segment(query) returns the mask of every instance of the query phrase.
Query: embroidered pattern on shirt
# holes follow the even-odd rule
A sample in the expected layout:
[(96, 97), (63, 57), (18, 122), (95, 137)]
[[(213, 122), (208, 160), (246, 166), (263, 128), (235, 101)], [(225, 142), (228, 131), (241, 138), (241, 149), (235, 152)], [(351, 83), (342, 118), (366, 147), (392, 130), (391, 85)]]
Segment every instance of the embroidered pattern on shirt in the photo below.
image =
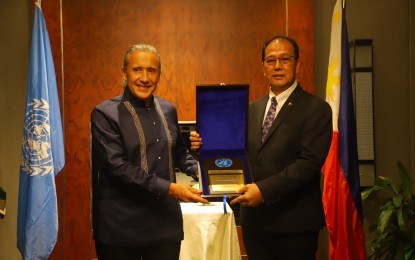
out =
[(168, 142), (168, 149), (169, 165), (170, 181), (173, 182), (175, 181), (174, 168), (172, 162), (172, 139), (171, 134), (169, 130), (167, 122), (163, 112), (157, 100), (154, 100), (155, 107), (161, 119), (167, 138)]
[(140, 143), (140, 152), (141, 168), (144, 172), (148, 173), (148, 165), (146, 151), (146, 144), (144, 132), (140, 121), (138, 116), (135, 110), (129, 101), (125, 101), (124, 104), (126, 106), (132, 117), (137, 131)]

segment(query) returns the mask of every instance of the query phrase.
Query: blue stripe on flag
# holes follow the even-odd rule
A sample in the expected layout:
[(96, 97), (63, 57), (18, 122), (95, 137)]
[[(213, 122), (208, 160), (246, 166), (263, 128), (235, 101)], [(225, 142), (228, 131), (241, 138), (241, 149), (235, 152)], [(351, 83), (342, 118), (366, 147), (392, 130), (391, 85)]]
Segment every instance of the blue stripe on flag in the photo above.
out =
[(360, 191), (360, 181), (358, 157), (357, 141), (356, 126), (354, 112), (350, 64), (347, 27), (344, 8), (342, 8), (342, 42), (341, 53), (342, 57), (341, 72), (340, 103), (339, 114), (339, 160), (355, 203), (355, 206), (359, 213), (361, 220), (363, 220), (361, 196)]

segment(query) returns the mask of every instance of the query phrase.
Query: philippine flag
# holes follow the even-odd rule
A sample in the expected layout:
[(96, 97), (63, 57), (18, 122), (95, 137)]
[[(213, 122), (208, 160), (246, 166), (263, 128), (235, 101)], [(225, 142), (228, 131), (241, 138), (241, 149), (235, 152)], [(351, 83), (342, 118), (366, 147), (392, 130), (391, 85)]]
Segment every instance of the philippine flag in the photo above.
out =
[(329, 248), (329, 258), (333, 260), (342, 259), (358, 260), (367, 258), (365, 246), (361, 198), (357, 147), (356, 126), (354, 114), (349, 55), (347, 29), (342, 0), (337, 0), (334, 8), (332, 20), (331, 41), (326, 92), (326, 101), (331, 105), (333, 113), (333, 135), (330, 150), (324, 166), (323, 165), (324, 181), (323, 200), (327, 226), (330, 234)]

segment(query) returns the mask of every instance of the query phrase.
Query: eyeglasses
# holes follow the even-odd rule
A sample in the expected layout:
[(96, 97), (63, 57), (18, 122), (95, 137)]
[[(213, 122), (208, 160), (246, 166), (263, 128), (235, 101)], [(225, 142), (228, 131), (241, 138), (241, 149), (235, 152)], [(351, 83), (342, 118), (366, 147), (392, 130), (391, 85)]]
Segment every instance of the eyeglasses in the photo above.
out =
[(272, 56), (265, 58), (263, 64), (267, 67), (273, 67), (276, 65), (277, 61), (279, 61), (281, 65), (286, 66), (286, 65), (290, 65), (295, 57), (296, 56), (287, 55), (283, 55), (279, 57)]

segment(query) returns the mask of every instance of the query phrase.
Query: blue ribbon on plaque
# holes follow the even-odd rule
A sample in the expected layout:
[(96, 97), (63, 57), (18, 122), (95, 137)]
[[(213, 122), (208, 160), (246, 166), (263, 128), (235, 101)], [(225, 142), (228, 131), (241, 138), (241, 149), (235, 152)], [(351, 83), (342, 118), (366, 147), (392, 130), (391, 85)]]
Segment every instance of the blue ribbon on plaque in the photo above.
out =
[(247, 126), (249, 99), (249, 85), (198, 85), (196, 88), (196, 114), (197, 130), (203, 140), (203, 144), (199, 151), (199, 185), (203, 191), (202, 197), (223, 197), (225, 194), (231, 197), (237, 195), (236, 191), (248, 183), (252, 183), (248, 162), (246, 158)]

